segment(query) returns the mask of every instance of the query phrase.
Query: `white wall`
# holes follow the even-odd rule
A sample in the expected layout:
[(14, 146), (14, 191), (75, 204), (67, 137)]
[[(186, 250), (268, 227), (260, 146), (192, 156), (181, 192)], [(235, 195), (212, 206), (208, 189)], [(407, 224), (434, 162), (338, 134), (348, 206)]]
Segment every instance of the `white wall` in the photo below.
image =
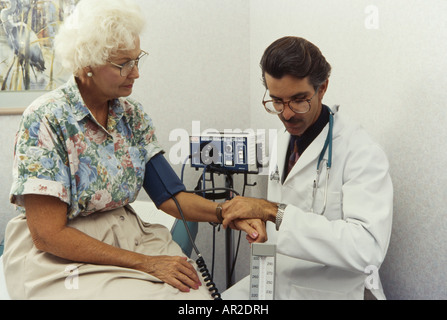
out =
[(270, 115), (261, 114), (259, 102), (265, 90), (260, 81), (259, 60), (265, 48), (277, 38), (288, 35), (294, 35), (306, 38), (318, 46), (334, 68), (324, 103), (331, 104), (341, 104), (341, 110), (363, 125), (383, 146), (390, 159), (392, 176), (395, 189), (395, 209), (392, 239), (387, 258), (383, 266), (382, 276), (387, 296), (393, 299), (446, 299), (447, 231), (446, 203), (447, 193), (447, 152), (444, 146), (447, 140), (447, 111), (445, 104), (447, 97), (447, 63), (445, 58), (447, 50), (447, 2), (440, 0), (421, 1), (413, 0), (374, 1), (370, 0), (311, 1), (297, 0), (252, 0), (250, 26), (251, 60), (251, 117), (253, 126), (262, 127), (271, 125)]
[[(147, 29), (142, 38), (142, 48), (150, 52), (133, 96), (142, 102), (157, 127), (158, 137), (167, 152), (178, 146), (178, 141), (168, 141), (171, 133), (175, 139), (179, 128), (191, 134), (193, 120), (200, 121), (201, 129), (212, 128), (220, 130), (231, 128), (276, 128), (282, 125), (265, 112), (260, 103), (264, 91), (260, 79), (259, 60), (265, 48), (277, 38), (287, 35), (303, 36), (318, 45), (334, 68), (325, 102), (330, 105), (340, 103), (343, 111), (362, 124), (383, 146), (389, 157), (395, 189), (395, 210), (393, 231), (390, 248), (382, 273), (386, 294), (393, 299), (447, 299), (446, 268), (447, 247), (445, 243), (447, 227), (445, 200), (447, 196), (447, 155), (443, 145), (447, 139), (447, 112), (443, 104), (447, 97), (446, 59), (447, 43), (446, 18), (447, 2), (443, 0), (368, 0), (309, 1), (299, 0), (140, 0), (147, 19)], [(0, 166), (0, 201), (4, 204), (0, 210), (0, 237), (3, 236), (5, 222), (13, 214), (8, 204), (8, 194), (11, 181), (12, 140), (19, 121), (19, 116), (1, 116), (0, 121)], [(211, 228), (202, 223), (197, 245), (204, 254), (207, 264), (211, 264), (210, 250)], [(220, 231), (215, 274), (219, 289), (224, 289), (223, 238)], [(237, 279), (248, 273), (248, 247), (243, 245), (237, 265)], [(198, 178), (196, 171), (185, 169), (187, 188), (193, 188)], [(265, 195), (265, 177), (250, 178), (259, 182), (254, 194)], [(377, 11), (379, 20), (374, 20), (370, 6)], [(175, 165), (176, 172), (180, 173), (180, 165)]]

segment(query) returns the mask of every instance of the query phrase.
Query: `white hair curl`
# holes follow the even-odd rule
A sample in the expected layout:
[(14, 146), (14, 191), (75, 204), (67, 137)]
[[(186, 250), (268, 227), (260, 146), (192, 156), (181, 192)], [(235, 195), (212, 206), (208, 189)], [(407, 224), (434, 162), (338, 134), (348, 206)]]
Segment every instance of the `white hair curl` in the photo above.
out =
[(142, 31), (145, 23), (144, 18), (138, 5), (132, 0), (81, 0), (77, 5), (72, 15), (69, 16), (61, 27), (55, 39), (55, 46), (56, 54), (63, 67), (77, 75), (80, 70), (86, 67), (90, 67), (104, 65), (111, 55), (120, 50), (131, 50), (135, 48), (135, 41)]

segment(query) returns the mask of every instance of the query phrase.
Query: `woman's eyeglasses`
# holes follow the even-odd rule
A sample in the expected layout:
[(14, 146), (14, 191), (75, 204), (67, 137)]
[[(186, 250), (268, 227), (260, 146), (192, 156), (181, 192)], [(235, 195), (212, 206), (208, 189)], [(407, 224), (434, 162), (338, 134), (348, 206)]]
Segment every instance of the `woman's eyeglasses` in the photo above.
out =
[(121, 69), (119, 74), (123, 77), (124, 77), (128, 76), (133, 70), (135, 66), (138, 68), (142, 65), (142, 63), (145, 59), (143, 58), (147, 57), (148, 53), (142, 50), (139, 57), (137, 59), (131, 60), (123, 64), (117, 64), (110, 61), (107, 61), (111, 64)]

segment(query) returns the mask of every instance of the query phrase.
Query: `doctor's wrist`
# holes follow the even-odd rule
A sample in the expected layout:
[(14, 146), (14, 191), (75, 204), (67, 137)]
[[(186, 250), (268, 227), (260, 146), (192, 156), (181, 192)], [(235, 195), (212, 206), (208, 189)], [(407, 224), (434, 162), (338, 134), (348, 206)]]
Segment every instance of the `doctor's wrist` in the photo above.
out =
[(264, 214), (264, 221), (269, 221), (275, 223), (276, 219), (278, 204), (274, 202), (266, 201), (267, 203), (263, 206)]

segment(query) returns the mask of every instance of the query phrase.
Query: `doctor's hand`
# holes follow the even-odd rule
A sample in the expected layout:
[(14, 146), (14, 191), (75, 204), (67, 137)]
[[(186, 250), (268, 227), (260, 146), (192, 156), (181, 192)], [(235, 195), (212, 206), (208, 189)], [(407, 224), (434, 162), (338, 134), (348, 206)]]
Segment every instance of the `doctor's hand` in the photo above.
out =
[(263, 199), (252, 198), (246, 197), (237, 196), (231, 200), (226, 202), (222, 204), (222, 210), (223, 223), (224, 228), (229, 227), (227, 226), (234, 227), (235, 220), (246, 219), (259, 219), (263, 221), (270, 221), (275, 222), (277, 209), (277, 204)]

